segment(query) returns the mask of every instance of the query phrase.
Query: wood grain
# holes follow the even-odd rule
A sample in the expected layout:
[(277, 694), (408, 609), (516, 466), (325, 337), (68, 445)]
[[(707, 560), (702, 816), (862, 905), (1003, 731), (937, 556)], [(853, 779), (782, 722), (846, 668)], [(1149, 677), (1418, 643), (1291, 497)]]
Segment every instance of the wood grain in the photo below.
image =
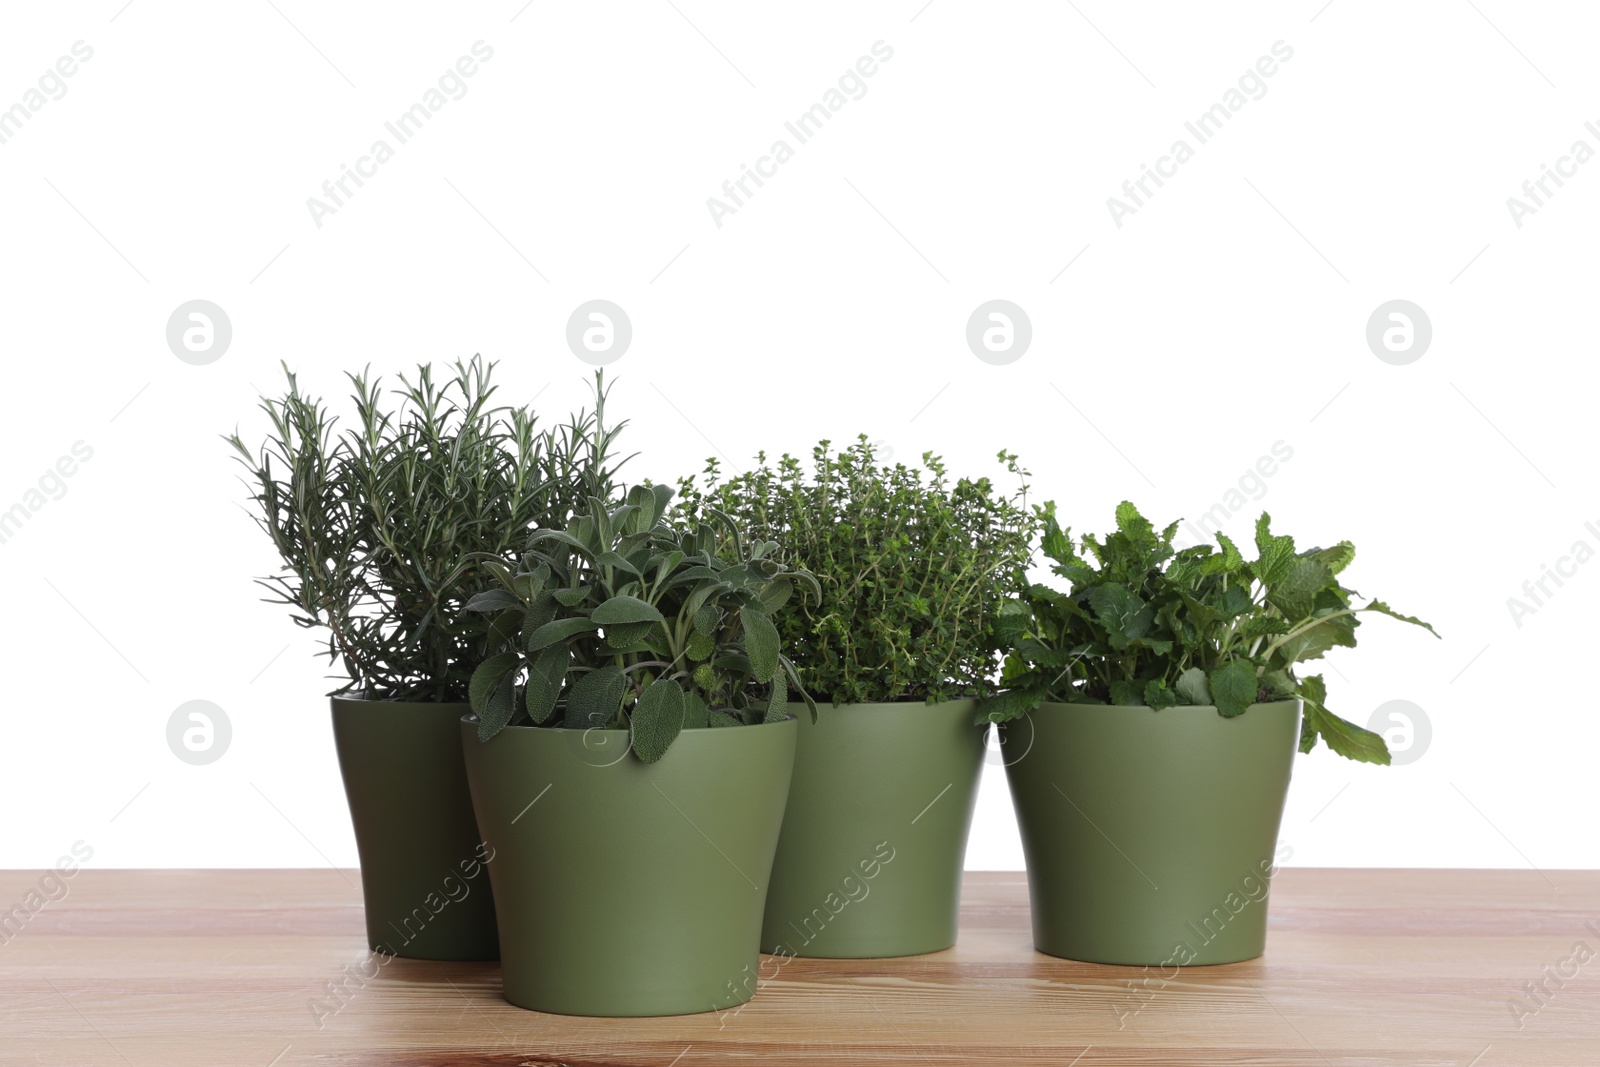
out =
[[(755, 999), (735, 1014), (635, 1020), (572, 1019), (523, 1011), (501, 1001), (497, 966), (396, 960), (379, 968), (368, 963), (354, 871), (83, 871), (0, 947), (0, 1064), (286, 1067), (294, 1065), (674, 1065), (1040, 1064), (1069, 1065), (1411, 1065), (1589, 1067), (1600, 1065), (1600, 872), (1286, 870), (1274, 885), (1268, 954), (1260, 960), (1172, 974), (1054, 960), (1031, 950), (1025, 881), (1020, 873), (967, 874), (960, 941), (952, 951), (885, 961), (764, 960), (769, 976)], [(40, 872), (0, 871), (0, 910), (20, 902), (40, 884)], [(1581, 942), (1598, 955), (1567, 978), (1549, 979)], [(318, 1018), (311, 1005), (348, 974), (342, 1006)], [(1528, 999), (1524, 984), (1545, 982), (1542, 1007)], [(1538, 1012), (1514, 1018), (1512, 997)]]

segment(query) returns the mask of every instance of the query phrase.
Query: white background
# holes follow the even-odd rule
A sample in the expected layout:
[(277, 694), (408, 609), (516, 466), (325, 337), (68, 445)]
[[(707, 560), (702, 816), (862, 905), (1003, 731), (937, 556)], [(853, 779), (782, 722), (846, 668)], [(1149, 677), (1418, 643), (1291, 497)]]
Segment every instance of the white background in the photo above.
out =
[[(904, 460), (935, 449), (960, 473), (992, 473), (997, 449), (1017, 450), (1075, 530), (1103, 530), (1124, 497), (1158, 520), (1204, 514), (1279, 440), (1294, 454), (1225, 528), (1242, 539), (1262, 507), (1302, 543), (1356, 542), (1348, 584), (1436, 622), (1445, 640), (1378, 618), (1330, 662), (1330, 705), (1360, 723), (1388, 700), (1413, 701), (1431, 722), (1432, 743), (1408, 766), (1360, 767), (1321, 751), (1299, 760), (1282, 835), (1297, 865), (1595, 867), (1595, 613), (1600, 564), (1584, 566), (1519, 626), (1506, 605), (1600, 520), (1592, 485), (1594, 245), (1600, 162), (1583, 167), (1519, 229), (1505, 203), (1600, 119), (1595, 13), (1583, 5), (1349, 0), (1211, 5), (901, 3), (768, 5), (656, 0), (614, 4), (329, 5), (106, 0), (95, 4), (6, 6), (0, 19), (0, 109), (15, 104), (80, 39), (94, 55), (0, 150), (0, 283), (6, 352), (0, 511), (19, 502), (79, 440), (94, 454), (0, 549), (6, 701), (0, 708), (0, 866), (43, 867), (84, 839), (97, 867), (355, 865), (315, 643), (250, 583), (275, 565), (220, 434), (263, 432), (254, 404), (288, 362), (316, 392), (343, 397), (342, 371), (368, 364), (385, 373), (478, 353), (499, 361), (503, 395), (557, 420), (584, 400), (587, 372), (563, 341), (570, 311), (597, 296), (628, 310), (635, 341), (612, 371), (635, 475), (670, 481), (718, 453), (730, 464), (865, 432)], [(720, 229), (705, 202), (758, 157), (880, 39), (894, 57)], [(338, 211), (315, 225), (306, 204), (481, 39), (494, 57)], [(980, 363), (963, 338), (968, 315), (991, 298), (1014, 300), (1032, 318), (1032, 348), (1007, 367)], [(232, 319), (232, 347), (208, 367), (179, 362), (164, 340), (168, 315), (197, 297), (217, 302)], [(232, 747), (209, 767), (180, 763), (164, 740), (169, 714), (190, 699), (215, 701), (232, 720)], [(1364, 341), (1372, 310), (1396, 297), (1417, 302), (1433, 321), (1432, 347), (1410, 366), (1382, 363)], [(1022, 857), (999, 767), (987, 768), (968, 866), (1020, 869)], [(1294, 54), (1208, 144), (1184, 131), (1281, 39)], [(1105, 201), (1183, 136), (1196, 155), (1119, 229)]]

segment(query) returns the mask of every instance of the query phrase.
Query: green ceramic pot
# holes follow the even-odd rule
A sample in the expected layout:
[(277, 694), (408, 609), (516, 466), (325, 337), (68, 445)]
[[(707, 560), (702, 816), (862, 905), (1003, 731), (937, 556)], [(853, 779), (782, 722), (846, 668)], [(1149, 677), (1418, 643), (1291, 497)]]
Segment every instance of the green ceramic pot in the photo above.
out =
[(761, 916), (791, 777), (798, 724), (793, 718), (772, 724), (684, 730), (658, 763), (645, 764), (629, 753), (627, 731), (510, 727), (486, 743), (476, 739), (476, 720), (468, 717), (459, 724), (478, 825), (494, 853), (488, 866), (497, 905), (505, 999), (513, 1004), (540, 1011), (585, 1016), (659, 1016), (722, 1010), (749, 1001), (761, 978), (759, 948)]
[(1004, 724), (1007, 773), (1026, 857), (1035, 947), (1050, 955), (1098, 963), (1171, 967), (1235, 962), (1260, 956), (1265, 948), (1268, 888), (1300, 727), (1299, 700), (1253, 705), (1240, 716), (1225, 719), (1211, 706), (1180, 706), (1157, 711), (1141, 707), (1045, 704), (1025, 718)]
[(884, 703), (821, 707), (815, 724), (804, 705), (790, 705), (799, 726), (795, 767), (763, 920), (762, 947), (767, 952), (811, 957), (860, 958), (903, 956), (944, 950), (956, 942), (963, 860), (984, 753), (985, 726), (973, 725), (974, 701), (960, 700), (936, 704)]
[(332, 697), (334, 736), (360, 858), (368, 943), (373, 950), (403, 957), (436, 960), (497, 960), (498, 944), (492, 894), (483, 860), (486, 853), (478, 836), (463, 763), (459, 720), (469, 709), (466, 704), (375, 701)]

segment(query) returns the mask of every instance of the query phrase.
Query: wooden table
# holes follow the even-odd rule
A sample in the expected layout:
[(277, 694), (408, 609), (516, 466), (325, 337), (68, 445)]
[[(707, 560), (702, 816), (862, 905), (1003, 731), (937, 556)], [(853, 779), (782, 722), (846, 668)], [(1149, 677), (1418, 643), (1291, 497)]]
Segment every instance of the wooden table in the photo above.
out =
[[(1584, 1067), (1600, 1066), (1600, 872), (1287, 870), (1274, 885), (1268, 955), (1250, 963), (1186, 970), (1174, 976), (1057, 960), (1032, 951), (1022, 874), (968, 874), (959, 945), (949, 952), (898, 961), (790, 961), (737, 1014), (632, 1020), (568, 1018), (523, 1011), (501, 1001), (497, 965), (403, 961), (370, 966), (362, 935), (357, 873), (336, 871), (82, 871), (67, 884), (67, 895), (1, 933), (0, 1064), (257, 1067), (297, 1065), (655, 1065), (1042, 1064), (1414, 1065)], [(0, 871), (0, 910), (40, 887), (38, 872)], [(1571, 958), (1579, 941), (1597, 955), (1584, 965)], [(1530, 1001), (1526, 985), (1543, 982), (1550, 993)], [(329, 996), (330, 983), (344, 985), (343, 1005)], [(1520, 1020), (1508, 1004), (1524, 1001)]]

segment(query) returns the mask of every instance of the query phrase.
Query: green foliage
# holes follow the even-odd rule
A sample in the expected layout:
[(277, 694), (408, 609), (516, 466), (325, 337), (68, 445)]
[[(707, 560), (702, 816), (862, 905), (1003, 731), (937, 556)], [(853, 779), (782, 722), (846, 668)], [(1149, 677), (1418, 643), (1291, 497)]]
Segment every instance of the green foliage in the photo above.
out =
[(1431, 626), (1375, 600), (1356, 607), (1357, 594), (1335, 580), (1355, 555), (1351, 543), (1298, 551), (1292, 538), (1271, 533), (1269, 515), (1262, 513), (1255, 530), (1257, 558), (1248, 562), (1228, 536), (1218, 533), (1218, 544), (1173, 550), (1177, 521), (1159, 532), (1128, 502), (1117, 508), (1117, 529), (1102, 540), (1085, 534), (1077, 547), (1056, 519), (1053, 502), (1039, 508), (1043, 548), (1055, 574), (1070, 582), (1068, 593), (1037, 583), (1003, 612), (1013, 638), (1001, 675), (1006, 692), (980, 705), (979, 720), (999, 722), (1018, 717), (1045, 701), (1164, 707), (1214, 704), (1222, 716), (1238, 716), (1253, 703), (1298, 697), (1305, 703), (1300, 751), (1310, 751), (1320, 736), (1335, 752), (1352, 759), (1387, 765), (1391, 759), (1382, 737), (1333, 715), (1325, 706), (1326, 688), (1320, 675), (1298, 678), (1294, 665), (1321, 657), (1332, 647), (1354, 647), (1361, 613), (1384, 614), (1433, 631)]
[[(998, 648), (997, 613), (1006, 599), (1024, 591), (1035, 521), (1025, 504), (1027, 474), (1012, 454), (1000, 452), (999, 460), (1022, 484), (1013, 496), (1000, 495), (988, 478), (949, 480), (944, 463), (929, 452), (919, 468), (879, 463), (865, 435), (844, 451), (833, 452), (827, 440), (815, 447), (809, 472), (789, 454), (771, 466), (762, 453), (755, 469), (724, 480), (716, 460), (709, 461), (701, 482), (681, 480), (681, 513), (692, 518), (725, 514), (748, 542), (781, 542), (786, 561), (817, 576), (821, 598), (797, 598), (787, 610), (773, 613), (778, 648), (788, 655), (807, 689), (838, 704), (898, 700), (936, 701), (990, 693)], [(771, 665), (770, 635), (753, 629), (748, 636), (763, 671)], [(779, 584), (774, 595), (786, 599), (792, 590)]]
[(504, 638), (472, 676), (471, 703), (480, 720), (479, 738), (486, 741), (511, 723), (630, 730), (632, 752), (644, 762), (658, 761), (683, 729), (761, 723), (782, 718), (790, 684), (816, 713), (788, 658), (781, 654), (771, 613), (780, 601), (774, 590), (816, 584), (809, 574), (786, 569), (772, 557), (772, 542), (746, 542), (730, 529), (684, 525), (668, 520), (669, 486), (635, 486), (620, 505), (597, 496), (562, 530), (535, 531), (515, 568), (485, 557), (480, 565), (497, 579), (497, 586), (474, 597), (466, 606), (491, 617), (490, 631)]
[[(287, 392), (261, 401), (272, 428), (258, 451), (248, 449), (237, 432), (228, 438), (246, 469), (257, 520), (284, 561), (279, 574), (259, 580), (274, 602), (291, 606), (296, 624), (328, 630), (327, 657), (341, 661), (349, 680), (337, 690), (376, 699), (454, 701), (468, 699), (470, 674), (491, 638), (483, 615), (463, 611), (466, 600), (489, 583), (477, 559), (486, 554), (516, 562), (531, 527), (563, 527), (590, 495), (609, 495), (615, 468), (607, 457), (620, 427), (603, 427), (604, 388), (597, 374), (595, 414), (583, 413), (548, 431), (538, 431), (534, 414), (525, 408), (494, 406), (493, 365), (475, 357), (439, 384), (426, 364), (387, 393), (369, 373), (349, 374), (357, 419), (341, 433), (322, 400), (305, 395), (286, 366)], [(495, 715), (505, 711), (502, 697), (488, 693)]]

